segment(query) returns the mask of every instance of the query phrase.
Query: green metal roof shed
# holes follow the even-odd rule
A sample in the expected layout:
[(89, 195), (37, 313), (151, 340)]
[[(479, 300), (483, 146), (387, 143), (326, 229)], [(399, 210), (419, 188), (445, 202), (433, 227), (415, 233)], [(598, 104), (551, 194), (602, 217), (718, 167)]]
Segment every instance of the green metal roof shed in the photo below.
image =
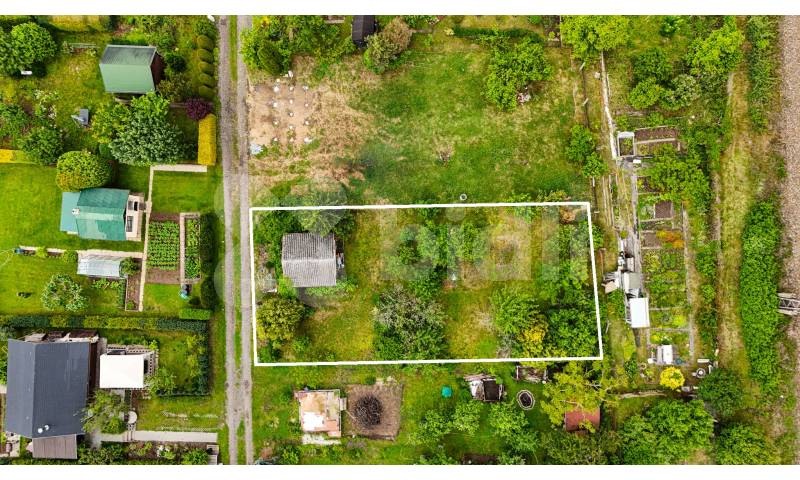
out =
[[(129, 191), (127, 190), (104, 188), (94, 188), (81, 191), (78, 195), (77, 202), (71, 204), (71, 197), (62, 196), (62, 214), (61, 223), (63, 231), (76, 232), (81, 238), (88, 239), (126, 241), (125, 216)], [(70, 227), (70, 220), (71, 216), (75, 226), (75, 230), (63, 229), (64, 226)]]
[(156, 84), (160, 81), (163, 68), (163, 63), (155, 47), (149, 46), (123, 45), (107, 45), (100, 61), (100, 68), (106, 91), (111, 93), (142, 94), (155, 90)]

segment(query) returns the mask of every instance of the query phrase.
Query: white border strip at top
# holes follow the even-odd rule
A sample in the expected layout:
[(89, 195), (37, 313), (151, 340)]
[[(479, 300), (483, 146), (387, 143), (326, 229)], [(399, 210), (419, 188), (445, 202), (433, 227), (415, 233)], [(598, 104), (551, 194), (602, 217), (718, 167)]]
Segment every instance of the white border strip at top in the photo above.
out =
[[(264, 207), (251, 207), (249, 211), (249, 220), (251, 275), (252, 327), (254, 365), (271, 367), (282, 366), (346, 366), (369, 365), (483, 363), (518, 362), (550, 362), (602, 360), (604, 355), (597, 283), (591, 210), (590, 202), (585, 201), (565, 202), (478, 203), (460, 204), (415, 204), (393, 205), (342, 205), (320, 206)], [(347, 210), (421, 209), (426, 208), (470, 208), (493, 207), (545, 207), (547, 206), (579, 206), (586, 209), (589, 228), (589, 248), (591, 264), (592, 281), (597, 324), (598, 356), (580, 357), (497, 358), (481, 359), (383, 360), (315, 362), (259, 362), (257, 350), (255, 273), (254, 236), (254, 212), (267, 211)]]

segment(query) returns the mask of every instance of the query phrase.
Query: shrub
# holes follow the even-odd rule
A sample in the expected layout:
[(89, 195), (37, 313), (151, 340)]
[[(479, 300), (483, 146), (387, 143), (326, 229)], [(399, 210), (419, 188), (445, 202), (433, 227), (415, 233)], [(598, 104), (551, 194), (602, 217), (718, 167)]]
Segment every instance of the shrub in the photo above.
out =
[(273, 349), (279, 349), (287, 341), (291, 340), (297, 327), (306, 314), (305, 308), (297, 299), (275, 296), (271, 296), (258, 306), (256, 315), (258, 339), (260, 343), (271, 345)]
[(94, 139), (101, 144), (108, 144), (113, 140), (122, 132), (129, 121), (130, 117), (130, 111), (126, 105), (117, 102), (113, 102), (100, 107), (94, 115), (91, 124), (91, 132)]
[(20, 70), (29, 69), (52, 59), (57, 54), (57, 47), (50, 34), (47, 30), (32, 22), (28, 22), (13, 26), (9, 34), (0, 33), (0, 68), (8, 74), (18, 74)]
[(400, 287), (395, 287), (380, 296), (374, 315), (376, 338), (376, 352), (381, 359), (424, 359), (439, 358), (445, 352), (446, 346), (444, 336), (445, 314), (439, 303), (422, 301)]
[(662, 47), (651, 47), (638, 54), (633, 60), (633, 69), (634, 79), (639, 82), (643, 81), (649, 78), (653, 78), (660, 83), (666, 82), (671, 79), (673, 70), (666, 53)]
[(99, 430), (104, 433), (121, 433), (120, 429), (124, 431), (125, 425), (120, 418), (127, 410), (123, 397), (107, 390), (99, 389), (95, 391), (93, 400), (85, 409), (82, 421), (84, 430), (88, 432)]
[(204, 85), (210, 88), (215, 88), (213, 87), (217, 84), (212, 76), (205, 73), (200, 73), (197, 77), (198, 81), (203, 85)]
[(706, 377), (700, 382), (698, 394), (699, 398), (708, 403), (712, 410), (721, 418), (726, 418), (730, 417), (745, 407), (744, 387), (740, 378), (735, 372), (721, 368), (716, 368)]
[(291, 51), (285, 44), (276, 42), (270, 36), (270, 31), (266, 28), (262, 26), (253, 28), (242, 33), (242, 49), (241, 54), (246, 65), (252, 70), (259, 70), (271, 75), (276, 76), (281, 75), (289, 69), (291, 62)]
[(170, 51), (165, 53), (163, 57), (165, 65), (173, 72), (178, 73), (186, 71), (186, 60), (179, 52)]
[(60, 258), (62, 262), (69, 264), (73, 264), (77, 262), (78, 258), (78, 255), (76, 251), (72, 250), (65, 250), (62, 254)]
[(214, 89), (209, 87), (205, 85), (201, 85), (197, 88), (197, 92), (199, 96), (205, 99), (210, 100), (214, 99), (216, 95)]
[(196, 38), (196, 44), (199, 49), (205, 49), (203, 50), (213, 51), (214, 47), (214, 41), (206, 35), (198, 35)]
[(714, 447), (714, 456), (717, 464), (724, 465), (762, 465), (779, 463), (779, 458), (777, 452), (764, 432), (759, 428), (744, 424), (733, 424), (724, 426), (717, 438)]
[(107, 184), (111, 180), (113, 173), (112, 167), (109, 162), (89, 153), (85, 151), (73, 151), (62, 154), (59, 158), (57, 164), (57, 173), (56, 180), (57, 184), (62, 191), (67, 191), (74, 192), (89, 188), (100, 187)]
[(596, 142), (592, 133), (587, 127), (578, 124), (572, 127), (570, 134), (570, 139), (565, 153), (569, 160), (582, 166), (582, 174), (587, 177), (601, 176), (608, 172), (608, 167), (603, 159), (596, 150)]
[(661, 371), (659, 384), (669, 390), (677, 390), (684, 385), (685, 379), (681, 370), (675, 367), (668, 367)]
[(774, 394), (778, 387), (780, 368), (780, 361), (776, 347), (776, 342), (782, 318), (777, 311), (777, 298), (780, 267), (778, 252), (780, 245), (782, 228), (780, 224), (778, 210), (772, 202), (761, 202), (754, 205), (748, 214), (742, 237), (743, 241), (742, 260), (739, 280), (740, 308), (744, 341), (752, 376), (760, 385), (765, 393)]
[(214, 57), (211, 51), (200, 49), (196, 52), (198, 60), (213, 65), (214, 61)]
[(662, 23), (660, 27), (659, 32), (662, 36), (669, 37), (673, 36), (679, 29), (683, 22), (683, 18), (679, 16), (672, 15), (668, 15), (663, 17)]
[(217, 153), (216, 116), (212, 114), (209, 114), (199, 122), (198, 131), (198, 163), (202, 165), (215, 165)]
[(212, 310), (215, 309), (218, 303), (218, 298), (214, 284), (213, 279), (207, 276), (200, 284), (200, 296), (201, 304), (204, 309)]
[(127, 276), (132, 275), (139, 271), (140, 267), (138, 263), (131, 257), (127, 257), (121, 261), (120, 266), (120, 274)]
[(638, 83), (629, 93), (628, 99), (631, 106), (638, 110), (646, 109), (658, 103), (664, 95), (665, 91), (664, 87), (658, 84), (657, 80), (652, 77)]
[(189, 118), (195, 121), (199, 121), (206, 117), (208, 114), (213, 112), (213, 107), (211, 103), (203, 99), (197, 98), (190, 98), (185, 102), (186, 106), (186, 113)]
[(156, 94), (151, 92), (143, 96), (135, 98), (129, 103), (130, 117), (122, 130), (110, 144), (112, 154), (119, 162), (131, 165), (142, 166), (157, 164), (168, 164), (175, 163), (183, 158), (185, 147), (182, 140), (180, 131), (168, 121), (169, 101)]
[[(212, 77), (215, 75), (215, 71), (213, 63), (202, 60), (198, 60), (198, 67), (201, 73)], [(203, 50), (201, 51), (202, 52), (209, 53)]]
[(198, 448), (194, 448), (181, 454), (181, 464), (186, 465), (207, 465), (209, 460), (208, 453), (204, 449)]
[(573, 56), (583, 60), (593, 60), (601, 52), (609, 50), (626, 43), (630, 32), (629, 19), (622, 16), (566, 16), (562, 18), (560, 29), (562, 41), (573, 48)]
[(182, 308), (179, 312), (179, 318), (183, 320), (209, 320), (213, 312), (211, 310), (192, 308)]
[(72, 312), (81, 310), (87, 307), (87, 299), (83, 294), (82, 287), (68, 276), (63, 274), (54, 274), (47, 283), (41, 297), (43, 307), (48, 310), (52, 310), (61, 309)]
[(364, 53), (365, 65), (376, 73), (382, 73), (389, 68), (408, 47), (411, 40), (412, 32), (406, 23), (399, 17), (395, 17), (381, 32), (367, 37), (367, 48)]
[(725, 78), (728, 74), (734, 70), (742, 58), (742, 51), (741, 47), (745, 38), (737, 28), (734, 17), (727, 17), (723, 26), (711, 32), (707, 37), (698, 39), (693, 42), (686, 57), (686, 61), (690, 68), (690, 73), (708, 78), (713, 77), (718, 81)]
[(217, 34), (217, 30), (215, 24), (206, 18), (202, 17), (198, 17), (195, 22), (193, 26), (193, 30), (196, 35), (203, 35), (211, 39), (216, 38)]
[(687, 74), (682, 74), (675, 77), (671, 83), (671, 89), (665, 89), (662, 94), (660, 106), (667, 110), (673, 111), (688, 107), (696, 100), (700, 97), (700, 87), (695, 77)]
[(747, 95), (749, 116), (752, 124), (759, 131), (763, 131), (768, 125), (768, 114), (775, 101), (778, 75), (776, 73), (777, 68), (776, 49), (777, 29), (776, 22), (771, 17), (763, 16), (750, 16), (746, 25), (746, 36), (751, 48), (747, 55), (749, 86)]
[(27, 154), (29, 158), (37, 163), (44, 165), (50, 165), (54, 163), (63, 150), (63, 145), (62, 132), (54, 126), (42, 125), (31, 129), (20, 141), (20, 148)]
[(183, 73), (173, 73), (170, 77), (165, 79), (158, 83), (157, 90), (162, 97), (172, 103), (179, 103), (183, 101), (192, 94), (192, 89), (187, 76)]
[(521, 42), (512, 45), (504, 41), (499, 41), (492, 50), (485, 90), (487, 98), (501, 109), (510, 110), (517, 106), (517, 94), (526, 86), (533, 82), (548, 80), (552, 74), (552, 67), (545, 57), (542, 44), (529, 37), (525, 37)]

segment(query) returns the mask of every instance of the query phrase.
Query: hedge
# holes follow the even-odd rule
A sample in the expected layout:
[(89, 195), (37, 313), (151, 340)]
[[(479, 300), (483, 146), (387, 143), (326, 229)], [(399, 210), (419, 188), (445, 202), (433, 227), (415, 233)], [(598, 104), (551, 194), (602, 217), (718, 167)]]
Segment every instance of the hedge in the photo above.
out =
[(212, 312), (211, 310), (192, 308), (187, 308), (180, 309), (179, 314), (179, 318), (185, 320), (208, 320), (211, 318)]
[(197, 78), (200, 83), (210, 88), (214, 88), (216, 84), (214, 78), (210, 75), (206, 73), (200, 73)]
[(197, 91), (199, 96), (207, 100), (213, 100), (215, 97), (215, 93), (213, 89), (205, 85), (200, 85)]
[(198, 164), (212, 166), (216, 164), (217, 154), (217, 129), (216, 116), (213, 114), (209, 114), (199, 121), (198, 132)]
[(464, 38), (473, 38), (481, 36), (497, 36), (509, 38), (520, 38), (529, 36), (543, 43), (542, 37), (534, 32), (533, 31), (519, 28), (503, 29), (502, 30), (498, 29), (471, 27), (464, 27), (457, 25), (453, 27), (453, 32), (454, 36)]
[[(215, 70), (213, 64), (200, 58), (198, 62), (198, 67), (201, 72), (206, 74), (210, 76), (214, 76)], [(198, 51), (203, 52), (210, 55), (207, 51), (203, 50)], [(213, 57), (212, 60), (213, 62)]]
[(139, 330), (182, 331), (196, 333), (205, 333), (207, 329), (206, 323), (193, 320), (185, 320), (177, 318), (130, 316), (79, 316), (57, 315), (2, 315), (0, 319), (0, 326), (5, 326), (22, 329), (29, 328), (79, 328), (102, 329)]
[(32, 164), (36, 162), (34, 162), (27, 158), (25, 152), (18, 150), (0, 149), (0, 164), (5, 163), (19, 163)]
[(203, 49), (210, 51), (214, 50), (214, 43), (208, 36), (202, 35), (198, 35), (196, 38), (196, 43), (198, 48)]
[[(214, 56), (213, 55), (210, 51), (203, 49), (198, 49), (197, 52), (197, 56), (199, 61), (205, 62), (209, 64), (213, 64), (214, 60)], [(203, 69), (203, 67), (201, 64), (201, 69)]]
[(37, 21), (41, 24), (49, 26), (57, 30), (65, 32), (102, 32), (112, 30), (112, 21), (110, 16), (106, 15), (44, 15), (42, 16), (36, 16)]

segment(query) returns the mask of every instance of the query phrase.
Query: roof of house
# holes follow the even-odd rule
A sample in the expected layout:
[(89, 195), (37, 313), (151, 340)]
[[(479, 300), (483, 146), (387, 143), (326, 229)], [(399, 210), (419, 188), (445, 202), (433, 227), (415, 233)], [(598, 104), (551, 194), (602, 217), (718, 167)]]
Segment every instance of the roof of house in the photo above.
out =
[(99, 384), (100, 388), (125, 389), (133, 389), (144, 388), (145, 384), (144, 380), (145, 376), (145, 355), (137, 354), (114, 355), (104, 354), (100, 356), (100, 377)]
[(28, 438), (36, 438), (82, 434), (82, 411), (86, 405), (90, 360), (90, 344), (86, 342), (34, 343), (11, 339), (8, 344), (7, 391), (5, 429)]
[(629, 300), (630, 318), (630, 324), (632, 328), (646, 328), (650, 326), (649, 309), (649, 301), (648, 297), (641, 297), (639, 298), (633, 298)]
[(351, 38), (354, 43), (360, 46), (365, 45), (365, 39), (376, 32), (376, 21), (374, 15), (354, 15), (352, 22)]
[(566, 431), (571, 432), (585, 430), (584, 426), (588, 421), (596, 430), (600, 425), (600, 421), (601, 413), (599, 408), (592, 411), (576, 410), (566, 412), (564, 416), (564, 427)]
[(117, 278), (121, 277), (121, 273), (120, 268), (123, 257), (108, 256), (93, 254), (79, 254), (77, 269), (77, 274), (89, 276)]
[(62, 195), (61, 224), (61, 231), (76, 232), (81, 238), (88, 239), (125, 241), (126, 237), (125, 226), (125, 213), (129, 190), (106, 188), (94, 188), (83, 190), (78, 193), (77, 200), (66, 192)]
[(73, 460), (77, 459), (77, 435), (67, 435), (65, 436), (60, 436), (44, 438), (35, 438), (32, 442), (32, 452), (33, 458), (50, 459), (66, 459)]
[(304, 390), (295, 392), (294, 396), (299, 402), (299, 414), (302, 430), (311, 433), (326, 433), (333, 437), (341, 437), (341, 412), (344, 407), (339, 390)]
[(291, 280), (295, 288), (335, 286), (337, 273), (336, 258), (336, 248), (334, 235), (330, 234), (324, 237), (313, 233), (294, 233), (284, 235), (282, 239), (282, 251), (281, 258), (283, 274)]
[(121, 45), (107, 45), (100, 61), (100, 68), (105, 87), (107, 92), (141, 94), (156, 90), (151, 65), (156, 55), (157, 51), (155, 47), (149, 46)]

